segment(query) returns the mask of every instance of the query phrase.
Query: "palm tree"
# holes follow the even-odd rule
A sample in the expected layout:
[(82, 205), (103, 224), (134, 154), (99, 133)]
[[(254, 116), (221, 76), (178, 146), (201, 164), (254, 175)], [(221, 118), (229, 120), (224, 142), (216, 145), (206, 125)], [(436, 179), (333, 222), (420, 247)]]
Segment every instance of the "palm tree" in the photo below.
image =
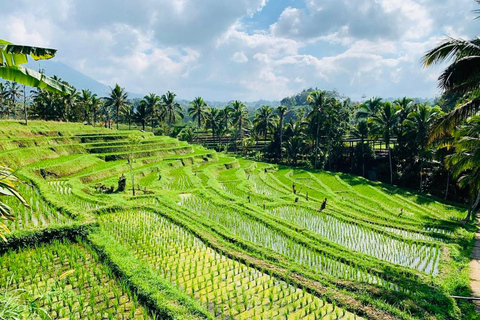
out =
[(402, 126), (406, 128), (405, 136), (415, 141), (415, 146), (419, 149), (418, 154), (420, 165), (420, 191), (422, 191), (423, 185), (423, 169), (424, 163), (428, 155), (427, 153), (428, 131), (430, 127), (438, 117), (438, 111), (424, 104), (420, 105), (416, 104), (413, 111), (408, 114), (407, 118), (403, 121)]
[[(161, 103), (161, 98), (157, 95), (154, 93), (150, 93), (149, 95), (145, 95), (144, 97), (140, 103), (144, 104), (144, 106), (146, 109), (146, 114), (150, 116), (149, 117), (151, 122), (151, 127), (153, 133), (155, 119), (158, 118), (158, 115), (160, 111)], [(143, 122), (143, 130), (145, 130), (145, 125)]]
[(79, 102), (82, 107), (84, 111), (84, 120), (89, 126), (90, 124), (90, 114), (92, 110), (91, 111), (92, 96), (93, 96), (91, 91), (87, 89), (82, 89), (81, 93), (79, 97)]
[[(456, 126), (480, 109), (480, 97), (478, 93), (480, 86), (480, 38), (477, 37), (469, 40), (450, 38), (445, 39), (438, 45), (426, 53), (423, 58), (423, 65), (426, 67), (448, 61), (451, 61), (447, 68), (442, 72), (438, 79), (440, 88), (446, 93), (454, 93), (462, 95), (473, 93), (473, 98), (468, 96), (467, 101), (440, 119), (434, 126), (430, 134), (430, 141), (451, 131)], [(477, 9), (476, 13), (480, 13)]]
[(4, 103), (7, 97), (8, 92), (5, 84), (4, 83), (0, 83), (0, 111), (4, 117), (5, 113), (6, 115), (6, 110), (3, 109)]
[(378, 113), (370, 116), (368, 120), (373, 124), (374, 128), (376, 128), (381, 135), (386, 146), (388, 150), (389, 161), (390, 175), (390, 184), (393, 184), (393, 175), (392, 160), (390, 143), (391, 137), (393, 133), (394, 128), (397, 123), (397, 116), (396, 109), (390, 102), (386, 102), (382, 104), (382, 105)]
[(117, 83), (114, 88), (111, 91), (108, 97), (104, 97), (104, 101), (105, 107), (110, 107), (110, 106), (114, 107), (115, 111), (116, 121), (116, 127), (118, 131), (119, 121), (119, 111), (121, 107), (127, 104), (128, 94), (123, 87), (122, 89)]
[(166, 120), (170, 126), (176, 122), (177, 116), (183, 118), (182, 108), (179, 103), (175, 102), (175, 96), (177, 95), (170, 91), (169, 90), (166, 94), (162, 95), (161, 100), (161, 105), (160, 118)]
[(212, 107), (206, 109), (206, 118), (205, 116), (206, 123), (206, 127), (210, 129), (212, 129), (212, 138), (214, 141), (216, 134), (218, 138), (218, 132), (220, 128), (222, 120), (221, 121), (221, 117), (220, 110)]
[(447, 164), (451, 166), (452, 173), (454, 177), (458, 178), (458, 184), (462, 187), (468, 187), (470, 191), (470, 195), (472, 200), (466, 219), (467, 221), (473, 218), (473, 213), (477, 209), (480, 202), (480, 116), (474, 116), (468, 120), (460, 129), (456, 131), (454, 135), (455, 139), (454, 144), (456, 153), (448, 157)]
[(244, 133), (243, 130), (246, 123), (248, 114), (247, 113), (245, 104), (238, 100), (236, 100), (231, 103), (232, 107), (232, 114), (233, 122), (237, 127), (237, 136), (239, 135), (241, 140), (243, 140)]
[(188, 103), (192, 106), (188, 109), (188, 114), (193, 117), (194, 122), (196, 119), (197, 123), (197, 130), (200, 130), (201, 126), (205, 119), (205, 115), (204, 113), (207, 106), (207, 103), (201, 97), (197, 97), (192, 101)]
[(134, 118), (134, 115), (135, 109), (133, 104), (129, 104), (127, 105), (123, 105), (120, 110), (120, 114), (122, 115), (125, 120), (126, 118), (128, 125), (130, 131), (131, 129), (131, 123)]
[(62, 96), (59, 96), (63, 106), (64, 106), (63, 113), (63, 117), (64, 121), (74, 121), (78, 119), (75, 119), (73, 110), (76, 108), (78, 100), (80, 93), (74, 88), (73, 87), (73, 91), (66, 94)]
[(329, 101), (328, 97), (326, 95), (326, 91), (313, 91), (307, 96), (307, 100), (312, 108), (311, 112), (309, 113), (308, 117), (312, 123), (316, 126), (315, 145), (314, 154), (315, 158), (314, 159), (314, 168), (317, 169), (318, 159), (318, 148), (319, 142), (320, 122), (320, 117), (324, 109)]
[(262, 105), (255, 115), (253, 122), (254, 128), (258, 134), (264, 134), (265, 145), (267, 142), (268, 131), (274, 131), (276, 121), (278, 117), (274, 114), (274, 110), (270, 107), (266, 105)]
[[(408, 116), (414, 109), (416, 107), (412, 99), (406, 97), (402, 97), (404, 98), (394, 100), (393, 103), (397, 110), (398, 124), (402, 124), (404, 120), (406, 120)], [(404, 143), (403, 139), (404, 135), (403, 131), (404, 127), (403, 125), (398, 125), (397, 127), (396, 125), (396, 130), (395, 135), (396, 133), (398, 143)]]
[(283, 131), (284, 121), (284, 117), (288, 110), (286, 106), (278, 106), (276, 110), (279, 116), (279, 135), (280, 151), (279, 149), (280, 162), (282, 161), (283, 155)]
[(220, 112), (221, 113), (222, 125), (226, 127), (225, 128), (227, 131), (231, 124), (233, 110), (230, 105), (226, 105)]
[(361, 104), (358, 109), (356, 115), (357, 118), (367, 118), (375, 114), (380, 111), (382, 104), (382, 98), (376, 97), (374, 97), (370, 99)]
[(145, 129), (146, 121), (150, 118), (151, 114), (151, 110), (148, 105), (147, 101), (145, 99), (141, 99), (136, 106), (134, 114), (134, 121), (139, 122), (142, 124), (142, 130), (145, 131)]
[[(15, 108), (16, 99), (20, 98), (22, 96), (23, 92), (23, 91), (18, 83), (14, 81), (7, 81), (6, 84), (7, 91), (7, 95), (6, 97), (9, 101), (10, 99), (11, 108)], [(9, 117), (9, 116), (12, 111), (11, 109), (7, 109), (7, 117)]]
[(93, 125), (95, 126), (97, 115), (99, 112), (103, 104), (102, 100), (99, 98), (98, 98), (96, 94), (93, 94), (91, 98), (90, 107), (93, 114)]
[(296, 167), (298, 160), (298, 156), (303, 153), (304, 145), (304, 141), (302, 136), (293, 136), (288, 139), (287, 139), (285, 148), (286, 150), (287, 157), (291, 160), (291, 164)]
[(361, 146), (362, 148), (361, 153), (362, 151), (362, 176), (365, 177), (365, 156), (364, 143), (369, 134), (369, 127), (367, 121), (364, 119), (360, 119), (355, 126), (352, 131), (353, 136), (360, 139)]

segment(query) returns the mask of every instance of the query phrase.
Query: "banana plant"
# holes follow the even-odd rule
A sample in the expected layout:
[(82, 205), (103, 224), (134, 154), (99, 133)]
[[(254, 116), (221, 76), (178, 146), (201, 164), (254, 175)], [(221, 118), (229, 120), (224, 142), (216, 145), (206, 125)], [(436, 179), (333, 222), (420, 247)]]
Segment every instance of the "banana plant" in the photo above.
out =
[[(14, 172), (9, 168), (0, 165), (0, 196), (13, 196), (17, 198), (22, 204), (28, 207), (29, 206), (25, 199), (16, 190), (15, 181), (19, 180), (14, 176)], [(5, 235), (11, 232), (3, 222), (5, 220), (13, 220), (14, 216), (11, 208), (0, 200), (0, 238), (7, 242)]]
[(30, 46), (16, 45), (7, 41), (0, 39), (0, 78), (12, 81), (29, 86), (41, 88), (55, 93), (64, 94), (72, 93), (73, 88), (57, 80), (55, 80), (43, 74), (27, 68), (20, 66), (28, 62), (28, 55), (36, 61), (49, 59), (54, 57), (56, 50), (54, 49), (35, 47)]

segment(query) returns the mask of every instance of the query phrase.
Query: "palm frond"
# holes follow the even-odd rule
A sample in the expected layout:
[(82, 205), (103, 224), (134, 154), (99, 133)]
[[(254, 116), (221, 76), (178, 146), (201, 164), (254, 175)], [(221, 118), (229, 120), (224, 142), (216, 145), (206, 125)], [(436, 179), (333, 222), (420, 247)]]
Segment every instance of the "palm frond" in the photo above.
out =
[(439, 87), (445, 91), (461, 93), (466, 93), (478, 89), (480, 82), (480, 55), (475, 56), (468, 56), (460, 59), (454, 62), (445, 69), (438, 79), (439, 81)]
[(445, 116), (437, 120), (431, 127), (428, 142), (431, 143), (440, 138), (448, 134), (452, 131), (455, 126), (459, 125), (462, 121), (470, 116), (474, 115), (475, 112), (480, 109), (480, 97), (477, 97), (460, 106), (449, 113)]
[(450, 37), (447, 38), (441, 43), (436, 47), (426, 52), (422, 59), (422, 64), (426, 67), (431, 65), (436, 64), (453, 59), (456, 60), (463, 57), (470, 56), (476, 56), (480, 55), (480, 39), (476, 38), (472, 40), (455, 39)]

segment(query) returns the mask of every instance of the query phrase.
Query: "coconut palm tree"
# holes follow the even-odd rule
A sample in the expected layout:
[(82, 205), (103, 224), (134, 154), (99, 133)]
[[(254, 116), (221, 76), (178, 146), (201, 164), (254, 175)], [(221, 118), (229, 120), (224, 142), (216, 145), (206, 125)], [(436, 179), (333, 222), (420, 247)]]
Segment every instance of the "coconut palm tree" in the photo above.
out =
[(314, 168), (317, 169), (318, 159), (319, 135), (320, 131), (320, 125), (321, 123), (320, 118), (325, 108), (331, 99), (327, 98), (327, 91), (313, 91), (307, 96), (307, 100), (312, 108), (311, 112), (309, 113), (308, 117), (310, 121), (316, 128), (315, 140), (314, 159)]
[(81, 105), (84, 112), (84, 120), (89, 126), (90, 124), (90, 114), (92, 110), (91, 109), (92, 97), (93, 95), (91, 91), (87, 89), (82, 89), (80, 95), (78, 99), (79, 100), (79, 104)]
[(387, 148), (388, 152), (389, 161), (390, 177), (390, 184), (393, 184), (393, 173), (391, 149), (390, 142), (395, 126), (397, 123), (397, 116), (396, 109), (390, 102), (381, 103), (383, 104), (377, 114), (371, 115), (367, 120), (372, 123), (375, 129), (380, 133)]
[(270, 107), (266, 105), (262, 105), (255, 115), (253, 122), (255, 131), (259, 134), (264, 134), (265, 145), (267, 141), (268, 132), (274, 131), (276, 121), (278, 120), (278, 116), (274, 114), (274, 110)]
[(21, 87), (17, 82), (13, 81), (8, 81), (6, 84), (7, 93), (6, 97), (9, 101), (10, 107), (12, 107), (6, 110), (8, 110), (7, 117), (9, 117), (11, 112), (12, 112), (15, 107), (16, 101), (18, 99), (22, 96), (23, 92), (22, 88)]
[(183, 119), (184, 116), (182, 112), (182, 109), (179, 103), (175, 102), (176, 93), (175, 95), (172, 91), (168, 91), (167, 93), (161, 96), (161, 104), (160, 113), (159, 117), (162, 119), (167, 121), (170, 126), (175, 123), (178, 117)]
[(104, 101), (105, 107), (112, 107), (115, 109), (116, 125), (117, 130), (118, 130), (119, 122), (119, 111), (121, 107), (127, 104), (128, 94), (123, 87), (122, 89), (117, 83), (114, 88), (111, 91), (108, 97), (104, 97)]
[(291, 162), (291, 165), (296, 166), (298, 162), (298, 158), (303, 152), (305, 145), (304, 140), (302, 136), (293, 136), (288, 139), (287, 139), (285, 147), (286, 153)]
[(240, 136), (240, 139), (243, 140), (244, 133), (243, 130), (245, 125), (248, 120), (247, 117), (248, 115), (246, 110), (246, 105), (240, 101), (236, 100), (231, 103), (231, 106), (233, 122), (237, 127), (237, 136)]
[(62, 96), (57, 95), (61, 101), (63, 106), (63, 116), (64, 121), (76, 121), (75, 113), (74, 111), (77, 106), (80, 93), (74, 88), (73, 87), (73, 91), (66, 94)]
[(93, 124), (95, 127), (97, 116), (103, 104), (102, 100), (99, 98), (98, 98), (96, 94), (93, 94), (91, 98), (90, 107), (93, 114)]
[(126, 104), (128, 105), (123, 105), (120, 110), (120, 113), (123, 118), (123, 119), (127, 121), (129, 130), (131, 130), (131, 123), (134, 118), (135, 108), (133, 104)]
[(288, 108), (285, 106), (278, 106), (276, 110), (279, 116), (279, 122), (278, 126), (279, 130), (279, 137), (280, 151), (279, 149), (280, 162), (282, 161), (283, 155), (283, 134), (284, 120), (284, 116), (286, 115)]
[(5, 84), (4, 83), (0, 83), (0, 112), (4, 117), (6, 114), (6, 109), (4, 109), (4, 105), (7, 97), (7, 89)]
[[(146, 114), (149, 118), (151, 122), (151, 128), (153, 133), (155, 119), (157, 119), (161, 110), (161, 98), (157, 95), (155, 93), (151, 93), (149, 94), (144, 96), (140, 103), (145, 105), (142, 107), (146, 108)], [(143, 122), (143, 130), (145, 130), (145, 126)]]
[(206, 109), (205, 115), (206, 125), (207, 128), (212, 130), (212, 139), (214, 140), (217, 135), (218, 140), (219, 139), (218, 132), (222, 124), (221, 113), (220, 115), (220, 110), (212, 107)]
[(380, 111), (382, 104), (382, 98), (376, 97), (374, 97), (370, 99), (361, 104), (358, 109), (356, 115), (357, 118), (367, 118), (375, 114)]
[(458, 179), (458, 184), (462, 187), (468, 187), (470, 192), (471, 200), (471, 204), (466, 219), (469, 220), (473, 218), (473, 213), (478, 208), (480, 201), (480, 116), (475, 116), (471, 118), (454, 133), (454, 146), (456, 151), (453, 155), (447, 156), (447, 163), (451, 168), (452, 175)]
[(439, 108), (435, 109), (424, 104), (416, 104), (413, 109), (408, 115), (406, 119), (402, 122), (402, 126), (405, 127), (406, 132), (404, 134), (408, 139), (414, 141), (414, 145), (418, 148), (417, 152), (420, 165), (420, 174), (419, 187), (421, 191), (423, 187), (423, 166), (429, 155), (427, 151), (428, 135), (428, 131), (430, 127), (439, 116)]
[(188, 109), (188, 114), (193, 117), (194, 122), (196, 119), (197, 123), (197, 130), (200, 130), (201, 126), (205, 119), (205, 108), (207, 107), (207, 103), (201, 97), (197, 97), (192, 101), (188, 103), (192, 106)]
[(134, 115), (133, 114), (134, 121), (139, 122), (142, 124), (142, 130), (145, 131), (145, 126), (148, 119), (150, 118), (151, 114), (150, 109), (146, 100), (144, 99), (143, 99), (138, 102), (138, 105), (136, 105)]
[(362, 156), (362, 176), (365, 177), (365, 149), (364, 151), (365, 139), (368, 137), (369, 133), (369, 127), (367, 121), (364, 119), (360, 119), (357, 123), (353, 128), (352, 132), (353, 136), (360, 139)]

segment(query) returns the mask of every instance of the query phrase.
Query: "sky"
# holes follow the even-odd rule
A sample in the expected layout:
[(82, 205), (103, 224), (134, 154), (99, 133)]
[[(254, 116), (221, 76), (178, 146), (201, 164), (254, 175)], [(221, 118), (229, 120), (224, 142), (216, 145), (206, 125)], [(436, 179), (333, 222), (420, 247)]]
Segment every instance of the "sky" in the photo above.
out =
[(14, 43), (54, 48), (58, 50), (55, 59), (111, 87), (117, 83), (129, 92), (162, 94), (169, 90), (175, 92), (179, 98), (190, 99), (200, 96), (207, 100), (227, 101), (236, 99), (250, 101), (262, 99), (279, 100), (311, 87), (327, 90), (335, 90), (358, 101), (365, 97), (404, 97), (432, 98), (441, 94), (436, 81), (443, 67), (422, 68), (421, 56), (447, 36), (467, 39), (476, 36), (480, 22), (473, 11), (480, 8), (475, 0), (188, 0), (50, 0), (46, 1), (22, 0), (8, 1), (2, 4), (0, 38)]

